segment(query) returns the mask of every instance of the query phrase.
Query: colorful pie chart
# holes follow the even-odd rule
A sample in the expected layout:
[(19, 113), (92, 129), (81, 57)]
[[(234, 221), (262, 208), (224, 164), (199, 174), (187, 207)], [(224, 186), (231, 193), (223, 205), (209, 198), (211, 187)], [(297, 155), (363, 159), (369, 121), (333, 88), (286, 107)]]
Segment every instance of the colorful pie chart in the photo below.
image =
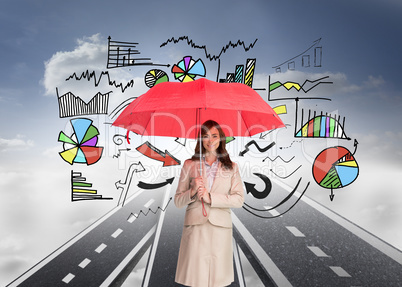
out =
[(169, 80), (168, 75), (163, 71), (158, 69), (154, 69), (149, 71), (148, 71), (145, 76), (145, 84), (150, 88), (151, 88), (157, 84), (164, 82), (168, 82)]
[(337, 146), (328, 148), (322, 151), (316, 158), (313, 165), (313, 176), (316, 182), (321, 186), (328, 189), (336, 189), (344, 187), (352, 183), (357, 177), (359, 172), (359, 168), (357, 163), (354, 157), (349, 150), (341, 146)]
[(58, 142), (63, 142), (63, 147), (64, 151), (59, 153), (63, 160), (67, 162), (72, 165), (74, 163), (84, 163), (88, 165), (96, 163), (101, 157), (103, 151), (103, 147), (97, 147), (98, 137), (99, 133), (97, 128), (92, 125), (92, 120), (83, 118), (78, 118), (70, 121), (73, 128), (74, 132), (71, 136), (67, 136), (62, 130), (59, 134)]
[(191, 56), (185, 56), (178, 64), (173, 66), (171, 70), (175, 77), (175, 79), (177, 79), (182, 82), (187, 82), (194, 81), (195, 77), (198, 76), (202, 76), (204, 77), (206, 73), (205, 67), (201, 59), (194, 61)]

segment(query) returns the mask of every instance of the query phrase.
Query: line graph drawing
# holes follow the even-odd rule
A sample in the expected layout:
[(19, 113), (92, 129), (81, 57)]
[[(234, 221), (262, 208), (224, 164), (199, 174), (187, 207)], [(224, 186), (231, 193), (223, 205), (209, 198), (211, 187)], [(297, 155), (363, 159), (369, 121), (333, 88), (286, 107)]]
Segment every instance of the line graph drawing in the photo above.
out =
[(172, 197), (171, 196), (169, 200), (163, 209), (159, 206), (154, 212), (151, 208), (148, 208), (148, 210), (145, 214), (141, 209), (138, 213), (132, 213), (132, 211), (127, 219), (127, 221), (131, 222), (131, 221), (136, 219), (137, 218), (142, 214), (145, 216), (147, 216), (149, 213), (150, 212), (156, 215), (156, 214), (160, 209), (164, 213), (170, 203), (172, 199)]
[(301, 66), (304, 67), (310, 67), (310, 59), (311, 55), (306, 53), (310, 53), (313, 50), (312, 56), (314, 57), (314, 67), (321, 67), (322, 65), (322, 46), (318, 46), (323, 38), (319, 38), (313, 42), (311, 46), (301, 53), (285, 61), (278, 65), (271, 67), (274, 68), (276, 72), (281, 72), (282, 68), (287, 65), (288, 69), (291, 70), (295, 70), (296, 66), (296, 60), (301, 57)]
[(261, 161), (265, 162), (266, 159), (268, 159), (272, 162), (276, 161), (278, 158), (284, 162), (286, 163), (290, 163), (295, 157), (295, 156), (292, 157), (288, 160), (283, 159), (281, 156), (277, 156), (273, 159), (272, 159), (268, 156)]
[(59, 107), (59, 116), (60, 118), (77, 116), (99, 114), (107, 114), (109, 99), (109, 93), (103, 94), (99, 92), (87, 103), (86, 103), (79, 97), (70, 92), (68, 92), (60, 96), (56, 87), (56, 91)]
[(87, 79), (89, 83), (92, 79), (93, 79), (95, 87), (98, 87), (103, 77), (103, 76), (107, 77), (107, 81), (110, 86), (114, 86), (116, 88), (120, 88), (123, 94), (127, 88), (132, 88), (134, 84), (134, 79), (130, 80), (127, 84), (123, 85), (123, 83), (117, 84), (116, 81), (112, 81), (110, 78), (109, 72), (107, 71), (102, 71), (98, 78), (96, 76), (96, 72), (94, 71), (90, 72), (87, 69), (84, 73), (83, 71), (79, 77), (75, 72), (66, 79), (66, 81), (68, 81), (72, 79), (79, 81), (83, 79)]
[(274, 175), (282, 179), (285, 179), (291, 176), (298, 170), (303, 166), (301, 165), (299, 165), (295, 170), (286, 176), (281, 176), (277, 174), (271, 169), (270, 170)]
[(154, 64), (151, 60), (151, 58), (137, 58), (133, 56), (141, 54), (136, 48), (139, 43), (131, 42), (116, 41), (112, 41), (110, 35), (108, 38), (108, 54), (107, 67), (108, 69), (115, 68), (130, 66), (161, 66), (170, 67), (170, 64)]
[(243, 47), (244, 51), (246, 52), (253, 48), (255, 45), (258, 39), (255, 39), (255, 41), (247, 46), (246, 46), (245, 42), (240, 40), (240, 38), (235, 44), (230, 41), (224, 46), (222, 48), (219, 53), (220, 54), (214, 55), (212, 55), (212, 54), (208, 52), (206, 45), (199, 45), (195, 43), (194, 42), (194, 41), (187, 36), (182, 36), (178, 38), (173, 37), (169, 39), (165, 42), (160, 45), (161, 48), (169, 44), (169, 43), (173, 43), (176, 44), (183, 41), (184, 42), (191, 47), (195, 49), (199, 49), (204, 50), (205, 56), (205, 57), (211, 61), (218, 61), (218, 65), (216, 81), (219, 82), (220, 62), (220, 58), (222, 54), (226, 53), (226, 51), (230, 48), (235, 48), (239, 46)]
[(271, 93), (281, 87), (282, 87), (289, 91), (293, 89), (298, 92), (302, 91), (305, 93), (307, 93), (318, 86), (322, 84), (333, 84), (333, 81), (323, 81), (329, 78), (329, 76), (325, 76), (315, 80), (311, 80), (307, 79), (301, 85), (295, 82), (289, 81), (282, 83), (278, 81), (271, 83), (271, 77), (269, 74), (268, 79), (268, 101), (285, 100), (308, 99), (314, 99), (327, 100), (332, 101), (328, 98), (318, 97), (289, 97), (274, 99), (271, 98)]

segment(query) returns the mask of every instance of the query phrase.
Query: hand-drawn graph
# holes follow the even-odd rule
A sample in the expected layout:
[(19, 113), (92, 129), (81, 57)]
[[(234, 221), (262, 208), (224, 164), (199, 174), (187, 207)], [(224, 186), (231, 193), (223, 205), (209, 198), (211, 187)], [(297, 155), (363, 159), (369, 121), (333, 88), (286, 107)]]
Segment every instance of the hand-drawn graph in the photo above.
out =
[(151, 88), (157, 84), (164, 82), (168, 82), (169, 81), (169, 77), (168, 76), (164, 71), (158, 69), (155, 69), (148, 71), (145, 76), (145, 84), (150, 88)]
[(81, 172), (75, 172), (71, 169), (71, 200), (72, 202), (76, 201), (89, 200), (110, 200), (114, 198), (105, 198), (101, 195), (97, 195), (97, 190), (91, 189), (92, 187), (92, 183), (87, 182), (85, 177), (83, 177)]
[(97, 128), (92, 125), (92, 120), (84, 118), (79, 118), (70, 120), (71, 124), (73, 128), (74, 132), (71, 136), (67, 136), (62, 130), (59, 134), (58, 142), (63, 142), (64, 151), (59, 153), (63, 160), (71, 164), (77, 163), (91, 165), (97, 162), (102, 157), (103, 147), (97, 147), (98, 137), (99, 133)]
[(340, 123), (340, 116), (324, 114), (316, 115), (315, 111), (311, 119), (311, 112), (309, 109), (308, 117), (305, 123), (303, 118), (304, 114), (304, 108), (301, 111), (301, 118), (302, 126), (297, 132), (295, 127), (295, 137), (310, 138), (332, 138), (345, 139), (350, 140), (350, 138), (346, 136), (344, 129), (345, 121), (345, 116), (343, 119), (343, 124)]
[(109, 93), (103, 94), (99, 92), (87, 103), (86, 103), (79, 97), (70, 92), (65, 93), (61, 96), (59, 96), (57, 87), (56, 90), (59, 107), (59, 116), (60, 118), (77, 116), (97, 114), (107, 114), (109, 98)]
[[(331, 189), (330, 199), (333, 200), (333, 189), (337, 189), (342, 188), (354, 182), (358, 176), (359, 172), (359, 168), (354, 156), (349, 150), (341, 146), (334, 146), (326, 149), (319, 153), (314, 162), (312, 172), (315, 180), (322, 188)], [(357, 142), (355, 142), (355, 147), (357, 146)]]
[(236, 64), (234, 73), (227, 73), (226, 79), (220, 79), (219, 82), (223, 82), (230, 83), (234, 82), (239, 83), (243, 83), (249, 86), (250, 87), (252, 87), (256, 62), (256, 61), (255, 57), (254, 59), (247, 59), (246, 62), (246, 69), (244, 65), (237, 65)]
[(235, 48), (239, 46), (242, 46), (245, 52), (246, 52), (252, 48), (253, 48), (256, 43), (258, 39), (257, 39), (252, 43), (247, 46), (245, 44), (243, 41), (239, 40), (235, 43), (230, 42), (221, 49), (220, 53), (216, 55), (212, 55), (211, 53), (208, 53), (206, 45), (202, 45), (202, 46), (196, 44), (187, 36), (183, 36), (178, 38), (177, 39), (173, 37), (160, 45), (160, 47), (163, 47), (170, 43), (172, 43), (176, 44), (179, 42), (184, 41), (190, 46), (193, 48), (198, 49), (204, 50), (205, 54), (205, 57), (211, 61), (217, 61), (218, 59), (218, 64), (216, 81), (218, 82), (219, 80), (220, 60), (220, 56), (224, 53), (231, 47), (231, 48)]
[(283, 68), (287, 67), (290, 70), (295, 70), (296, 66), (296, 60), (300, 61), (302, 67), (310, 67), (311, 65), (311, 60), (312, 56), (314, 60), (314, 67), (321, 67), (322, 65), (322, 46), (319, 46), (321, 39), (320, 37), (319, 39), (315, 40), (311, 46), (301, 53), (285, 61), (278, 65), (271, 67), (274, 68), (276, 72), (281, 72)]
[(333, 84), (333, 81), (326, 81), (330, 76), (326, 76), (315, 80), (311, 80), (307, 79), (301, 84), (295, 82), (289, 81), (282, 83), (278, 81), (271, 83), (271, 75), (268, 78), (268, 101), (283, 100), (309, 99), (313, 99), (330, 100), (329, 98), (317, 97), (289, 97), (274, 99), (271, 98), (271, 93), (281, 87), (289, 91), (293, 89), (298, 92), (302, 91), (305, 93), (307, 93), (318, 86), (322, 84)]
[(79, 81), (83, 79), (87, 79), (89, 83), (90, 79), (93, 79), (95, 87), (98, 87), (99, 84), (103, 77), (103, 76), (107, 76), (107, 81), (110, 86), (114, 86), (116, 88), (120, 88), (123, 94), (128, 87), (132, 88), (134, 84), (134, 79), (130, 80), (127, 84), (123, 86), (123, 83), (117, 84), (116, 81), (111, 81), (110, 76), (108, 71), (102, 71), (98, 79), (96, 76), (96, 72), (94, 71), (93, 70), (90, 74), (88, 69), (86, 72), (82, 72), (80, 76), (79, 75), (78, 77), (76, 73), (74, 73), (67, 78), (66, 81), (70, 81), (68, 80), (73, 79)]
[(173, 65), (171, 72), (174, 74), (176, 80), (177, 79), (181, 82), (189, 82), (194, 81), (195, 77), (198, 76), (205, 77), (206, 73), (205, 67), (201, 59), (196, 60), (198, 61), (193, 60), (191, 56), (185, 56), (178, 64)]
[(108, 38), (108, 54), (107, 67), (108, 69), (113, 68), (123, 67), (130, 66), (164, 66), (169, 67), (169, 64), (155, 64), (151, 62), (151, 58), (136, 58), (135, 55), (139, 55), (141, 53), (136, 48), (139, 43), (132, 42), (112, 41), (110, 35)]

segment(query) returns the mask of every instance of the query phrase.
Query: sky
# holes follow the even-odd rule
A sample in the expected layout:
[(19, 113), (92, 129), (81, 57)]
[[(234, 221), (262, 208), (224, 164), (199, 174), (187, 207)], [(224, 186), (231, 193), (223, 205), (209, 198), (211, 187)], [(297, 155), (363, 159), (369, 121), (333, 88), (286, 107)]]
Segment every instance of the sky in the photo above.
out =
[[(112, 88), (103, 81), (96, 87), (87, 81), (65, 80), (74, 72), (95, 71), (99, 74), (106, 69), (108, 36), (117, 41), (137, 42), (141, 56), (151, 58), (153, 63), (172, 65), (189, 55), (204, 62), (209, 79), (215, 80), (218, 72), (218, 62), (207, 60), (204, 50), (192, 48), (183, 41), (161, 47), (169, 38), (186, 36), (199, 46), (205, 45), (209, 54), (217, 55), (228, 42), (244, 41), (245, 45), (256, 44), (247, 52), (240, 48), (230, 48), (222, 55), (219, 70), (221, 78), (237, 64), (244, 63), (247, 58), (257, 58), (253, 88), (267, 88), (267, 79), (302, 81), (327, 76), (334, 84), (320, 86), (308, 95), (326, 97), (332, 101), (300, 101), (300, 108), (335, 112), (346, 118), (345, 131), (352, 141), (338, 141), (351, 150), (355, 139), (359, 142), (356, 154), (360, 169), (358, 178), (350, 187), (337, 193), (334, 201), (328, 201), (328, 192), (316, 187), (306, 194), (401, 250), (402, 232), (400, 228), (402, 217), (402, 195), (398, 180), (402, 174), (402, 128), (402, 93), (399, 88), (401, 63), (402, 2), (395, 0), (369, 1), (269, 1), (180, 1), (15, 1), (3, 0), (0, 12), (0, 47), (2, 67), (0, 71), (0, 221), (0, 285), (7, 284), (116, 205), (115, 201), (99, 201), (95, 204), (76, 204), (69, 201), (70, 167), (58, 154), (63, 147), (57, 140), (60, 131), (71, 132), (69, 118), (59, 118), (57, 96), (70, 92), (88, 101), (99, 91), (106, 93), (112, 91), (109, 104), (109, 112), (129, 97), (137, 97), (149, 90), (144, 83), (144, 74), (152, 68), (146, 66), (109, 69), (110, 76), (118, 82), (127, 83), (134, 78), (134, 86), (123, 93), (117, 88)], [(111, 140), (114, 130), (103, 124), (112, 120), (106, 116), (91, 117), (100, 130), (100, 142), (106, 149), (98, 164), (83, 169), (105, 196), (113, 195), (115, 180), (124, 177), (129, 159), (114, 157), (116, 149)], [(319, 38), (323, 51), (321, 68), (304, 68), (300, 66), (300, 57), (296, 59), (296, 69), (290, 72), (284, 66), (279, 74), (272, 68), (302, 53)], [(328, 140), (322, 145), (306, 141), (293, 143), (288, 132), (278, 133), (278, 145), (293, 147), (286, 150), (289, 155), (296, 154), (311, 165), (318, 148), (335, 143)], [(271, 104), (287, 104), (289, 110), (294, 109), (294, 102), (277, 101)], [(293, 124), (293, 111), (283, 116), (283, 120)], [(306, 166), (303, 177), (311, 177), (311, 169)], [(159, 67), (167, 72), (171, 81), (175, 78), (166, 67)], [(271, 97), (283, 97), (279, 92)], [(50, 228), (56, 235), (50, 238)], [(260, 95), (266, 100), (266, 92)], [(108, 177), (99, 175), (107, 172)]]

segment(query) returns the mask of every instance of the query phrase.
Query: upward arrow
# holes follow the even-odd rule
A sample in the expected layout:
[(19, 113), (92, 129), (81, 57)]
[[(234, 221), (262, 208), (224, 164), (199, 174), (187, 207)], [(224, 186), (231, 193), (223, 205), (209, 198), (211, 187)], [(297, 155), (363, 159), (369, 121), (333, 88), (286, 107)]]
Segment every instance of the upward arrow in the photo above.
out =
[(147, 141), (147, 142), (136, 148), (136, 150), (148, 157), (155, 160), (163, 162), (163, 166), (167, 166), (180, 165), (181, 161), (175, 158), (166, 150), (163, 152), (155, 147)]

